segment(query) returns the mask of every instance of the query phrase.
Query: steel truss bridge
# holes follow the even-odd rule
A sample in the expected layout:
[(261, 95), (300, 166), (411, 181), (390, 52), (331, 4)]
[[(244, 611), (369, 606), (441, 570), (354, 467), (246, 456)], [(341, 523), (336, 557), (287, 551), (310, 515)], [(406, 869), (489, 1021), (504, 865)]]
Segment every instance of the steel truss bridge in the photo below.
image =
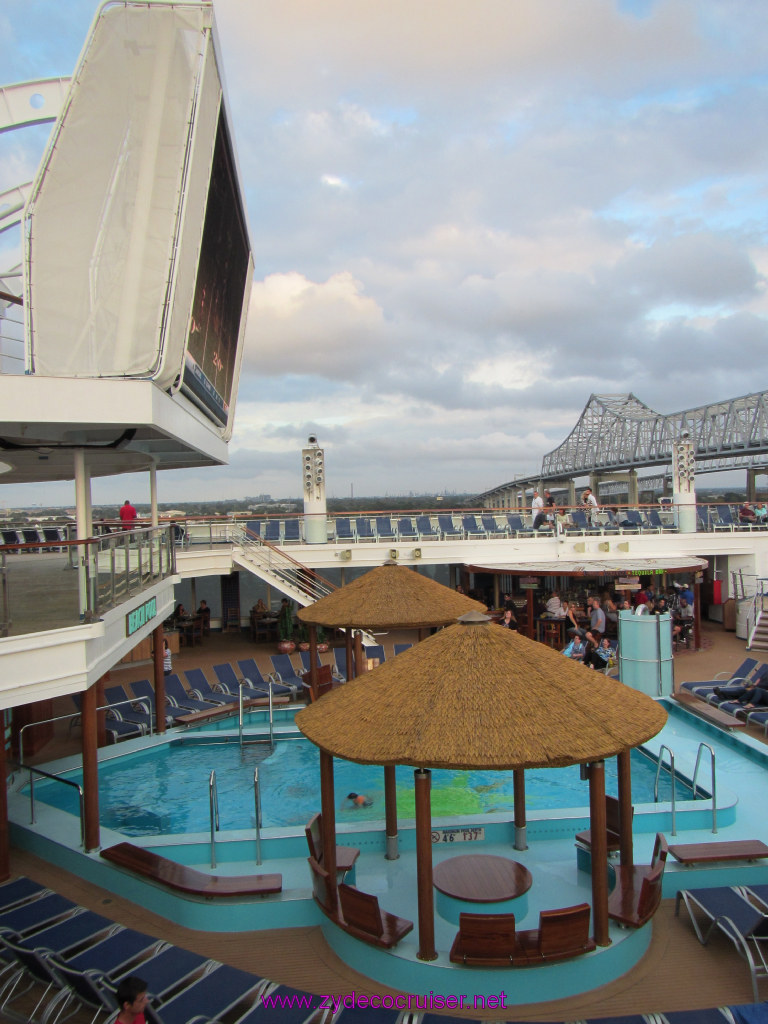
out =
[(671, 467), (673, 443), (688, 435), (694, 446), (697, 474), (737, 469), (768, 473), (768, 390), (665, 415), (655, 412), (632, 394), (591, 395), (576, 425), (564, 442), (543, 457), (540, 473), (516, 479), (487, 491), (481, 496), (486, 502), (502, 493), (519, 492), (541, 483), (570, 481), (587, 474), (594, 479), (650, 467), (658, 470), (651, 478), (643, 478), (638, 482), (646, 486), (663, 478)]

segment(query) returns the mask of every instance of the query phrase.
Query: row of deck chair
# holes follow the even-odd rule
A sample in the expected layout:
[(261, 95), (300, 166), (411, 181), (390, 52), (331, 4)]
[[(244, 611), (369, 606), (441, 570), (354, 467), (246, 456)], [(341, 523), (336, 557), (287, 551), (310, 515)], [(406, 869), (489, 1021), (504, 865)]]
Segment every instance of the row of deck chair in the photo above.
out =
[[(4, 527), (0, 533), (4, 545), (61, 545), (66, 539), (66, 529), (62, 527), (22, 527), (17, 529)], [(46, 547), (47, 551), (61, 550), (61, 548)]]
[[(115, 993), (123, 976), (137, 975), (147, 983), (150, 1002), (145, 1012), (147, 1024), (186, 1024), (190, 1020), (211, 1021), (225, 1018), (232, 1024), (271, 1024), (277, 1017), (288, 1024), (301, 1024), (318, 1010), (320, 999), (160, 941), (148, 935), (124, 927), (83, 908), (24, 877), (0, 886), (0, 1014), (41, 1024), (63, 1020), (80, 1009), (93, 1011), (92, 1024), (102, 1015), (113, 1018), (118, 1008)], [(31, 993), (37, 1000), (33, 1008), (19, 1015), (14, 1006), (20, 998)]]
[[(768, 708), (763, 707), (754, 709), (744, 708), (736, 699), (729, 699), (729, 690), (737, 691), (743, 686), (768, 674), (768, 665), (747, 657), (733, 673), (720, 673), (714, 679), (703, 681), (682, 683), (680, 688), (724, 712), (744, 720), (749, 724), (760, 726), (768, 733)], [(715, 693), (716, 688), (720, 693)]]

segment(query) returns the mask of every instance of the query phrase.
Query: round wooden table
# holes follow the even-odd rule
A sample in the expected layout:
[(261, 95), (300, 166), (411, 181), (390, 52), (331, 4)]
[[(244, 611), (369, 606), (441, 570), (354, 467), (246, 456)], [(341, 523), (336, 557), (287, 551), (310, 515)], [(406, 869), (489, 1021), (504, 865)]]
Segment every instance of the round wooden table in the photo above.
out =
[(512, 911), (522, 918), (527, 911), (527, 900), (525, 896), (532, 884), (531, 872), (522, 864), (504, 857), (484, 854), (471, 854), (448, 858), (435, 865), (433, 872), (433, 884), (437, 891), (436, 906), (441, 916), (457, 924), (459, 913), (474, 909), (466, 904), (483, 904), (482, 913), (506, 913)]

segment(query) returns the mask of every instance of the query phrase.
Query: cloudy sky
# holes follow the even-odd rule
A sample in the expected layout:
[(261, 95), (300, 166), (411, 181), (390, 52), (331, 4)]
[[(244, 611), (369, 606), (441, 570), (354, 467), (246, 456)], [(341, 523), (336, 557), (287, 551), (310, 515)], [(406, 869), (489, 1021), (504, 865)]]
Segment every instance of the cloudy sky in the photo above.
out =
[[(663, 413), (768, 387), (767, 251), (768, 197), (768, 25), (764, 3), (747, 0), (318, 0), (215, 0), (215, 9), (256, 264), (245, 355), (229, 466), (202, 474), (171, 472), (160, 480), (160, 500), (300, 493), (300, 448), (311, 431), (325, 448), (330, 495), (482, 490), (538, 467), (542, 455), (563, 441), (592, 393), (631, 392)], [(71, 73), (95, 11), (93, 0), (4, 0), (0, 13), (0, 65), (5, 82)], [(47, 133), (32, 129), (0, 138), (0, 191), (31, 177)], [(123, 481), (96, 481), (94, 501), (121, 499)], [(42, 502), (34, 488), (7, 488), (2, 498)], [(144, 475), (131, 483), (136, 501), (149, 497)]]

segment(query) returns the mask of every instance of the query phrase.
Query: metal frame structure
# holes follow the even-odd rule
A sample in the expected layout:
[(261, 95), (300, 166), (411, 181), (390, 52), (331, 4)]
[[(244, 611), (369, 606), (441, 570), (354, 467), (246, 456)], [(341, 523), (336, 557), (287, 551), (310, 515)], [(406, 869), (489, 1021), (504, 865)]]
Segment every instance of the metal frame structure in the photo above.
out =
[(768, 465), (768, 390), (665, 415), (655, 412), (632, 394), (591, 395), (577, 423), (563, 443), (543, 457), (540, 473), (526, 477), (521, 477), (492, 489), (480, 497), (486, 498), (503, 490), (521, 490), (541, 482), (559, 481), (589, 474), (627, 472), (645, 467), (671, 466), (674, 443), (687, 434), (694, 447), (696, 474), (736, 469), (765, 470)]

